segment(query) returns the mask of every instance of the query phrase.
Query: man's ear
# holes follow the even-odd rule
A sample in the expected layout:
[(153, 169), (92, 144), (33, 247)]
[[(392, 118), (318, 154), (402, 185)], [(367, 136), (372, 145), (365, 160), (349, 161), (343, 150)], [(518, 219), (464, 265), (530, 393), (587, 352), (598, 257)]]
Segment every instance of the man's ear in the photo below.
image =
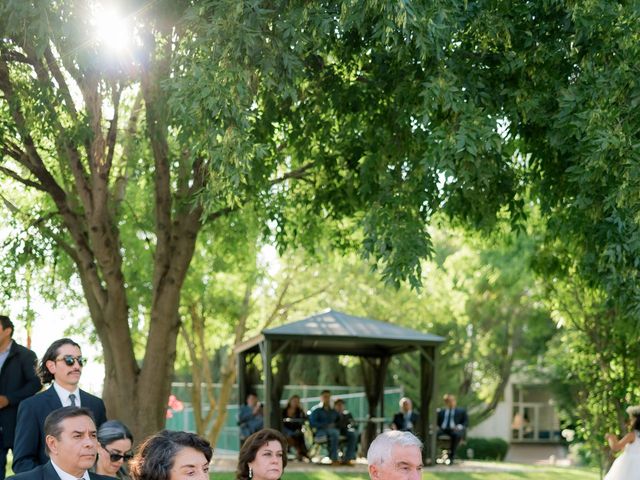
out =
[(55, 372), (56, 362), (52, 360), (48, 360), (45, 364), (46, 369), (53, 375)]
[(57, 454), (57, 448), (58, 440), (52, 435), (47, 435), (45, 439), (48, 449), (51, 454)]
[(379, 470), (377, 465), (369, 465), (368, 469), (370, 478), (373, 480), (380, 480), (379, 475)]

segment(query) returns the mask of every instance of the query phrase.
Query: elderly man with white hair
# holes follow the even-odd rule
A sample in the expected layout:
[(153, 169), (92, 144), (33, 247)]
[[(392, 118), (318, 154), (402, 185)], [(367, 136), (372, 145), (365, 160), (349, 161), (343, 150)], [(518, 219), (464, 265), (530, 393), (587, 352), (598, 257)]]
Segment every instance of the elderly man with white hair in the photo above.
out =
[(422, 457), (422, 443), (413, 433), (393, 430), (384, 432), (374, 439), (369, 448), (367, 455), (370, 476), (371, 480), (421, 480), (423, 466)]

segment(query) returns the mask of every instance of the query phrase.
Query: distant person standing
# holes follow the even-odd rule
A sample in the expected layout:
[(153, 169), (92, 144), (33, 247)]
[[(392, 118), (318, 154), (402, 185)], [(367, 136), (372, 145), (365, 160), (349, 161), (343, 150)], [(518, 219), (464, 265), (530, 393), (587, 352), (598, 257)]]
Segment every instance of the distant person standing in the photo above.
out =
[(450, 439), (449, 459), (451, 465), (453, 463), (458, 445), (465, 435), (468, 427), (468, 416), (466, 410), (457, 406), (457, 401), (455, 396), (447, 393), (443, 398), (445, 404), (445, 408), (440, 409), (437, 414), (437, 419), (439, 430), (437, 435), (448, 435)]
[(415, 433), (414, 430), (419, 420), (419, 416), (413, 409), (411, 399), (404, 397), (399, 401), (400, 411), (394, 415), (391, 425), (391, 429), (395, 430), (404, 431)]
[(47, 463), (48, 458), (45, 452), (45, 442), (44, 425), (47, 415), (57, 409), (68, 406), (84, 407), (91, 411), (98, 427), (106, 421), (106, 411), (103, 401), (99, 398), (79, 389), (79, 383), (85, 361), (78, 344), (69, 338), (63, 338), (52, 343), (45, 353), (38, 368), (38, 372), (43, 384), (53, 384), (48, 389), (22, 402), (18, 410), (17, 423), (14, 446), (13, 472), (19, 473), (28, 471), (40, 465)]
[(13, 449), (18, 407), (22, 401), (38, 392), (42, 388), (35, 369), (37, 359), (35, 353), (25, 347), (18, 344), (12, 338), (14, 330), (14, 326), (9, 317), (4, 315), (0, 315), (0, 480), (5, 479), (7, 454), (9, 449)]

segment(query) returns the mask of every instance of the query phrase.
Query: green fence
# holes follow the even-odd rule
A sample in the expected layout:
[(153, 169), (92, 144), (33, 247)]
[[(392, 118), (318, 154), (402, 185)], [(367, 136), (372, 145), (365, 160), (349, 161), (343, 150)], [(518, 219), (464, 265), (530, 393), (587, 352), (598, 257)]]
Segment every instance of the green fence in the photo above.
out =
[[(303, 408), (307, 410), (319, 402), (320, 391), (327, 389), (331, 391), (333, 400), (340, 398), (344, 400), (347, 407), (357, 421), (364, 422), (368, 414), (368, 407), (366, 397), (360, 387), (328, 386), (305, 386), (289, 385), (285, 387), (280, 406), (285, 407), (288, 398), (295, 394), (300, 395)], [(172, 386), (172, 394), (183, 403), (183, 409), (179, 411), (170, 410), (172, 417), (166, 420), (166, 429), (196, 432), (191, 399), (191, 384), (175, 383)], [(216, 450), (238, 451), (239, 445), (237, 419), (238, 406), (237, 397), (237, 387), (234, 387), (231, 403), (227, 408), (227, 414), (224, 427), (221, 432), (216, 445)], [(384, 423), (389, 424), (394, 413), (399, 410), (399, 401), (403, 394), (402, 388), (389, 388), (384, 390), (384, 417), (388, 420)], [(264, 399), (263, 385), (255, 388), (260, 399)], [(214, 390), (217, 397), (220, 386), (216, 384)], [(208, 405), (204, 405), (204, 413), (206, 414)]]

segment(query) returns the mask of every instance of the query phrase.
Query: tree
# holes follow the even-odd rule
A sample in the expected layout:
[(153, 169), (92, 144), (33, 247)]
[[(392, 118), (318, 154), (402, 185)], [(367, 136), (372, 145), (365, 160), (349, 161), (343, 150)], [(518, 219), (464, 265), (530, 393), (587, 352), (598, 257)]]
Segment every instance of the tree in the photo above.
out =
[[(105, 397), (111, 414), (131, 423), (139, 437), (160, 427), (175, 355), (181, 289), (203, 225), (251, 207), (282, 248), (292, 243), (310, 247), (323, 236), (340, 248), (358, 247), (388, 282), (420, 284), (421, 260), (433, 254), (427, 226), (438, 211), (466, 225), (490, 230), (506, 215), (515, 227), (522, 225), (525, 199), (537, 201), (554, 237), (573, 239), (569, 256), (581, 266), (576, 270), (617, 300), (627, 321), (637, 309), (637, 230), (638, 89), (632, 61), (638, 57), (638, 15), (632, 4), (533, 2), (362, 2), (239, 2), (226, 0), (125, 2), (135, 40), (128, 56), (105, 55), (105, 44), (93, 40), (99, 3), (69, 0), (57, 2), (8, 0), (0, 8), (0, 126), (3, 183), (21, 185), (30, 192), (21, 203), (12, 199), (22, 214), (34, 216), (54, 245), (73, 260), (95, 328), (106, 353)], [(138, 353), (131, 339), (131, 328), (138, 322), (148, 337)], [(132, 260), (146, 251), (152, 268), (141, 272)], [(593, 255), (580, 256), (592, 244)]]
[[(214, 220), (236, 207), (228, 197), (228, 180), (211, 182), (219, 153), (197, 149), (191, 142), (195, 140), (174, 134), (181, 124), (172, 112), (162, 84), (180, 71), (174, 60), (182, 44), (194, 34), (179, 22), (189, 6), (162, 1), (146, 11), (129, 11), (141, 31), (135, 59), (104, 58), (105, 45), (94, 42), (91, 33), (100, 12), (91, 12), (100, 5), (88, 2), (35, 3), (5, 2), (2, 8), (3, 41), (0, 56), (0, 83), (3, 132), (1, 137), (2, 175), (34, 191), (37, 221), (50, 239), (73, 260), (90, 314), (104, 350), (106, 372), (104, 396), (111, 415), (131, 424), (138, 438), (161, 427), (173, 368), (179, 323), (178, 309), (181, 289), (195, 246), (197, 235), (205, 220)], [(141, 365), (137, 360), (131, 334), (130, 301), (136, 310), (144, 304), (146, 338)], [(204, 215), (204, 204), (197, 199), (212, 182), (225, 205)], [(152, 271), (127, 274), (136, 253), (147, 249)], [(144, 292), (140, 299), (132, 297), (136, 289), (128, 290), (130, 278), (136, 275), (140, 278), (133, 284)], [(218, 131), (228, 131), (231, 119), (220, 116)], [(230, 174), (239, 174), (232, 161), (233, 152), (226, 152)], [(246, 62), (238, 62), (235, 74), (247, 73)], [(18, 206), (21, 212), (32, 209), (30, 202)], [(215, 149), (231, 143), (217, 140)], [(140, 188), (132, 193), (131, 183)], [(136, 202), (140, 210), (130, 210)]]
[[(421, 159), (417, 141), (402, 145), (414, 129), (408, 109), (419, 83), (394, 87), (391, 80), (409, 71), (424, 76), (402, 56), (402, 21), (391, 7), (382, 17), (372, 5), (362, 11), (330, 4), (314, 6), (282, 3), (265, 10), (249, 2), (210, 1), (194, 5), (182, 2), (127, 3), (127, 17), (137, 35), (128, 56), (105, 55), (106, 44), (91, 36), (101, 15), (100, 3), (69, 1), (55, 3), (8, 1), (1, 8), (3, 38), (0, 61), (2, 175), (33, 192), (18, 209), (33, 213), (47, 235), (74, 263), (92, 320), (104, 349), (106, 371), (104, 395), (110, 415), (131, 424), (138, 438), (162, 425), (175, 354), (181, 290), (201, 227), (245, 206), (250, 200), (276, 222), (275, 235), (282, 245), (294, 239), (309, 245), (327, 227), (344, 234), (360, 224), (365, 248), (384, 268), (383, 275), (392, 281), (415, 277), (420, 258), (431, 253), (424, 225), (435, 199), (437, 189), (421, 187), (425, 180), (436, 186), (433, 168), (406, 184), (407, 162)], [(139, 362), (132, 340), (132, 311), (143, 311), (142, 328), (148, 333)], [(131, 272), (131, 257), (146, 249), (152, 267), (146, 272)], [(373, 125), (386, 118), (386, 137)], [(351, 143), (355, 135), (366, 140), (363, 145)], [(357, 73), (362, 68), (367, 80), (359, 81)], [(393, 46), (401, 50), (390, 55), (385, 49)], [(127, 273), (138, 280), (130, 285)]]

